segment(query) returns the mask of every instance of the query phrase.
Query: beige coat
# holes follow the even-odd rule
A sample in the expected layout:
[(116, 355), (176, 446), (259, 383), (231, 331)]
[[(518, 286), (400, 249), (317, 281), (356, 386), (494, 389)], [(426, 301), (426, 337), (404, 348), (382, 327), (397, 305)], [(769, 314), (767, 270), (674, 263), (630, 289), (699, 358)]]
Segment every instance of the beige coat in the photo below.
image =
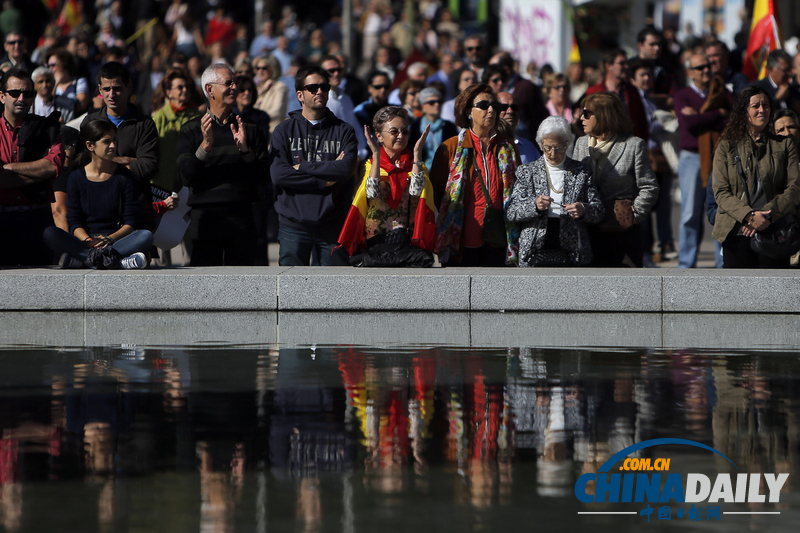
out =
[(258, 87), (258, 97), (254, 106), (256, 108), (267, 113), (270, 118), (270, 133), (274, 132), (276, 127), (287, 118), (287, 114), (289, 91), (287, 86), (282, 82), (278, 80), (268, 80)]
[[(779, 137), (771, 135), (767, 139), (766, 154), (758, 163), (767, 202), (763, 210), (771, 210), (773, 222), (788, 214), (794, 214), (800, 201), (800, 170), (797, 151), (792, 140), (787, 137)], [(722, 140), (717, 147), (714, 158), (712, 184), (718, 209), (712, 236), (720, 242), (724, 242), (732, 233), (737, 234), (745, 217), (753, 210), (747, 203), (747, 197), (739, 174), (730, 141)], [(737, 143), (748, 188), (752, 191), (754, 175), (754, 158), (752, 142), (748, 139)]]

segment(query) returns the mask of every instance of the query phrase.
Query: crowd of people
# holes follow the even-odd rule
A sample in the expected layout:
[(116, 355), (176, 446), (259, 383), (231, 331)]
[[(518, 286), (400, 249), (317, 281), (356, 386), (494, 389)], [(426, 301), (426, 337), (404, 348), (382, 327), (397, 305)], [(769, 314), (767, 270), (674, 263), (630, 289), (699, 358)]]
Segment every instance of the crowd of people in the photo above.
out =
[[(752, 83), (740, 72), (742, 59), (717, 38), (691, 39), (681, 44), (650, 25), (638, 33), (635, 58), (618, 48), (604, 52), (599, 70), (576, 62), (558, 73), (549, 65), (521, 65), (508, 51), (494, 50), (481, 34), (464, 35), (448, 9), (427, 1), (413, 24), (378, 0), (360, 7), (356, 61), (344, 56), (339, 14), (322, 26), (301, 25), (291, 7), (265, 22), (254, 37), (220, 7), (209, 12), (205, 26), (189, 5), (174, 1), (154, 28), (147, 26), (130, 47), (121, 40), (117, 1), (99, 11), (95, 34), (82, 25), (65, 34), (57, 25), (48, 26), (32, 54), (20, 30), (6, 30), (0, 94), (5, 125), (0, 146), (0, 220), (5, 242), (0, 248), (0, 265), (58, 265), (64, 268), (144, 268), (152, 262), (171, 265), (171, 254), (152, 245), (164, 213), (179, 206), (177, 191), (186, 188), (189, 211), (182, 249), (192, 266), (268, 264), (268, 242), (279, 241), (279, 265), (428, 266), (434, 264), (468, 266), (652, 266), (677, 253), (679, 267), (696, 267), (706, 214), (714, 229), (717, 266), (783, 268), (791, 260), (750, 245), (774, 226), (789, 226), (800, 201), (800, 169), (796, 147), (800, 106), (800, 58), (778, 49), (769, 54), (766, 78)], [(677, 248), (672, 230), (672, 182), (677, 175), (681, 208)]]

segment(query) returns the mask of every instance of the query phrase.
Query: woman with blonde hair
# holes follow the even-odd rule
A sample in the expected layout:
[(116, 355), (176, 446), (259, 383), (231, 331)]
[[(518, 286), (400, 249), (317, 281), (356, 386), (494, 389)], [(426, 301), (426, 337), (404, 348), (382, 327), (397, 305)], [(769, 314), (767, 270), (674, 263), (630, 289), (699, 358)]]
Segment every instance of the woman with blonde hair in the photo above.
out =
[(288, 106), (289, 90), (287, 86), (279, 80), (282, 74), (280, 62), (272, 55), (258, 57), (254, 62), (254, 69), (258, 95), (254, 107), (267, 113), (270, 118), (270, 132), (274, 131), (277, 126), (286, 119)]

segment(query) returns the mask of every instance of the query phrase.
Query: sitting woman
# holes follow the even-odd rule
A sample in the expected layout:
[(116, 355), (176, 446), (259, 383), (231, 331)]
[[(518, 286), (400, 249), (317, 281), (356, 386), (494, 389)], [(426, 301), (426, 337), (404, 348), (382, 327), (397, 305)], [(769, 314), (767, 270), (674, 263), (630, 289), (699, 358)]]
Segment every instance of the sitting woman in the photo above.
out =
[(146, 252), (152, 246), (153, 236), (149, 230), (134, 230), (140, 217), (133, 176), (127, 168), (114, 162), (117, 142), (116, 126), (104, 119), (94, 119), (81, 127), (81, 146), (86, 151), (81, 154), (81, 167), (69, 176), (67, 187), (67, 218), (69, 233), (55, 226), (48, 228), (44, 233), (45, 240), (49, 247), (61, 256), (59, 264), (62, 268), (76, 268), (85, 264), (96, 268), (144, 269), (147, 264)]
[(603, 220), (605, 211), (589, 169), (582, 164), (567, 157), (567, 149), (572, 145), (573, 136), (569, 122), (563, 116), (551, 116), (542, 121), (535, 139), (546, 156), (517, 168), (516, 180), (506, 212), (507, 220), (522, 225), (519, 241), (519, 266), (565, 266), (586, 265), (592, 260), (592, 252), (586, 224), (596, 224)]
[(429, 131), (427, 126), (414, 148), (413, 154), (407, 147), (409, 138), (409, 114), (405, 108), (397, 106), (387, 106), (377, 112), (373, 121), (375, 135), (380, 144), (376, 143), (368, 127), (363, 127), (373, 156), (366, 163), (366, 171), (340, 235), (339, 242), (352, 257), (366, 248), (389, 240), (391, 232), (410, 235), (410, 245), (432, 252), (435, 242), (435, 207), (433, 201), (433, 192), (426, 167), (421, 158), (421, 153)]

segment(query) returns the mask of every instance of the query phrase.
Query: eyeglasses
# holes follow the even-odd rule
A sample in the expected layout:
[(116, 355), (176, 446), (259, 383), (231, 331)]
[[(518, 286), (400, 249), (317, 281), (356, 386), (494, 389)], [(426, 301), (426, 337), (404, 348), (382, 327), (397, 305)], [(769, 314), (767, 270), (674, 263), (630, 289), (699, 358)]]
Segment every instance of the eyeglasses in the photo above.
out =
[(435, 100), (430, 100), (425, 102), (426, 105), (440, 105), (442, 104), (442, 100), (438, 99), (433, 99)]
[(48, 63), (46, 66), (51, 69), (58, 67), (58, 63)]
[(19, 45), (23, 44), (24, 42), (23, 40), (19, 39), (17, 40), (10, 40), (6, 41), (6, 44), (10, 46)]
[(373, 88), (377, 90), (385, 90), (390, 88), (392, 86), (389, 84), (383, 84), (379, 85), (372, 85)]
[(332, 75), (342, 73), (344, 69), (342, 68), (332, 68), (330, 69), (326, 69), (327, 72)]
[(490, 107), (497, 111), (501, 108), (499, 102), (494, 101), (486, 99), (488, 100), (482, 100), (473, 104), (472, 107), (487, 111)]
[(555, 145), (553, 146), (542, 146), (542, 148), (543, 152), (548, 153), (560, 153), (565, 151), (566, 147), (562, 145)]
[(303, 86), (303, 90), (307, 91), (312, 94), (316, 94), (320, 89), (324, 93), (329, 93), (331, 86), (329, 83), (323, 83), (321, 84), (310, 84)]
[(593, 112), (590, 110), (584, 108), (582, 111), (582, 118), (589, 119), (593, 116), (594, 116), (594, 112)]
[(401, 130), (396, 128), (392, 128), (388, 130), (383, 130), (384, 133), (387, 133), (394, 137), (399, 137), (402, 133), (402, 135), (407, 137), (411, 131), (407, 128)]
[(15, 99), (22, 95), (25, 99), (32, 98), (37, 94), (34, 90), (26, 90), (12, 89), (3, 91), (10, 96)]
[(708, 69), (710, 69), (710, 64), (708, 63), (704, 64), (691, 67), (690, 68), (690, 69), (698, 71), (702, 71)]
[(509, 109), (510, 109), (516, 113), (519, 109), (519, 104), (515, 103), (511, 104), (505, 104), (501, 103), (499, 107), (500, 111), (504, 113)]
[(223, 85), (227, 87), (232, 87), (230, 86), (236, 85), (236, 81), (233, 79), (229, 79), (224, 81), (218, 82), (212, 82), (209, 84), (216, 84)]
[(557, 90), (567, 90), (568, 88), (568, 86), (563, 84), (561, 85), (556, 85), (552, 86), (552, 89)]

